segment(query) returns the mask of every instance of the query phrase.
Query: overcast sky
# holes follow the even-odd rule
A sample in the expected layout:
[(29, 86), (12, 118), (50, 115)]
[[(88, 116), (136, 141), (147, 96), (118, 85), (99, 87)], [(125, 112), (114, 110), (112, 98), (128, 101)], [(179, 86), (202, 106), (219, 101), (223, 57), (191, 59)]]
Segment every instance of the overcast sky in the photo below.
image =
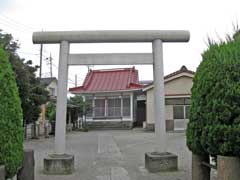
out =
[[(0, 29), (12, 34), (14, 38), (19, 40), (21, 47), (19, 51), (20, 57), (33, 60), (34, 64), (39, 64), (40, 45), (33, 45), (31, 40), (33, 31), (68, 30), (189, 30), (191, 35), (190, 42), (173, 44), (173, 43), (164, 44), (164, 73), (167, 74), (177, 70), (184, 64), (189, 69), (195, 71), (201, 60), (201, 54), (206, 48), (206, 42), (208, 36), (214, 39), (223, 38), (228, 34), (233, 32), (233, 24), (237, 24), (240, 19), (240, 0), (154, 0), (0, 0)], [(131, 44), (122, 43), (120, 44), (91, 44), (71, 45), (70, 52), (79, 53), (139, 52), (151, 52), (151, 43)], [(54, 60), (53, 75), (57, 76), (59, 45), (44, 45), (43, 55), (45, 60), (51, 53)], [(77, 66), (69, 68), (69, 87), (74, 86), (74, 77), (76, 73), (78, 77), (78, 84), (80, 84), (84, 78), (88, 68), (81, 66)], [(152, 79), (152, 66), (136, 66), (139, 71), (140, 80), (145, 80)], [(43, 71), (43, 77), (49, 76), (49, 67), (44, 60)], [(92, 69), (107, 68), (102, 66), (96, 66)]]

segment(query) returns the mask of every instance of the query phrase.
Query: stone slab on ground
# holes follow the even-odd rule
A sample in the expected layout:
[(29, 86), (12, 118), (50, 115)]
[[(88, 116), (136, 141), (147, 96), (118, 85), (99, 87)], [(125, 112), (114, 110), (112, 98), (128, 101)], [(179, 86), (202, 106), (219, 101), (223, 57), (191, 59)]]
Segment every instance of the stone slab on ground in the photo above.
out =
[(61, 155), (51, 154), (52, 155), (48, 155), (45, 159), (44, 157), (44, 173), (46, 174), (55, 175), (68, 174), (72, 174), (74, 171), (74, 156), (72, 155), (65, 154)]
[(176, 171), (178, 168), (178, 159), (177, 155), (173, 154), (174, 153), (164, 152), (161, 153), (157, 152), (147, 152), (149, 153), (145, 153), (145, 165), (146, 169), (150, 172), (157, 172), (172, 171)]

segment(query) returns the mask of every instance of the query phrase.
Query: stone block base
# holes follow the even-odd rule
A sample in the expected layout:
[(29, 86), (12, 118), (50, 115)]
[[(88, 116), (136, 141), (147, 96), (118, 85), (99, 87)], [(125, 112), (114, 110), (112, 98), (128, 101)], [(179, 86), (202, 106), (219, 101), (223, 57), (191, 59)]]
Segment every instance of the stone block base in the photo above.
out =
[(172, 171), (176, 171), (178, 168), (178, 159), (177, 155), (167, 152), (160, 153), (158, 152), (147, 152), (149, 153), (145, 153), (145, 168), (150, 172), (155, 172)]
[[(166, 120), (166, 131), (174, 131), (174, 120)], [(145, 129), (147, 131), (155, 131), (155, 124), (151, 123), (146, 123), (145, 126), (144, 130)]]
[(61, 155), (51, 154), (53, 155), (49, 155), (45, 158), (44, 159), (44, 173), (46, 174), (61, 175), (68, 174), (72, 174), (74, 170), (74, 157), (73, 155), (63, 154), (65, 155)]
[(0, 180), (5, 180), (5, 168), (2, 164), (0, 167)]

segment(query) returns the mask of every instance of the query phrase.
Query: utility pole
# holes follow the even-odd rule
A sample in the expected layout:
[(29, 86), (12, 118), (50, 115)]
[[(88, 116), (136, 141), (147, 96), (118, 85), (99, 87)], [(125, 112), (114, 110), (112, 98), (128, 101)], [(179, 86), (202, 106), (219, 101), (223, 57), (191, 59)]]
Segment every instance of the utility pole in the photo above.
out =
[(43, 48), (43, 44), (41, 44), (40, 47), (40, 69), (39, 76), (41, 80), (42, 70), (42, 56)]
[(75, 87), (77, 87), (77, 74), (75, 74)]
[(52, 57), (50, 52), (49, 62), (50, 64), (50, 73), (51, 79), (53, 75), (52, 74)]
[(50, 77), (52, 78), (53, 77), (52, 68), (53, 62), (52, 64), (53, 57), (52, 59), (51, 52), (49, 58), (44, 59), (46, 60), (48, 65), (49, 65), (50, 69)]
[(90, 67), (94, 67), (94, 65), (87, 65), (88, 73), (90, 71)]

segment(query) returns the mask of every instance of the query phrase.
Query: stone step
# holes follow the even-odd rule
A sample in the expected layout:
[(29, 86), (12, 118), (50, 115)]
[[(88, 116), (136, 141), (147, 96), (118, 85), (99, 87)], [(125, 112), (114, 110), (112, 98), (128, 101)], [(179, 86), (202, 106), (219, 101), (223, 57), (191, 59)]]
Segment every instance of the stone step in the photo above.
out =
[(88, 128), (91, 129), (99, 129), (106, 130), (104, 129), (108, 130), (106, 129), (112, 130), (110, 129), (114, 130), (131, 129), (132, 127), (132, 122), (130, 121), (123, 121), (117, 122), (105, 121), (101, 122), (97, 121), (98, 122), (94, 121), (96, 122), (92, 121), (94, 122), (87, 122)]

